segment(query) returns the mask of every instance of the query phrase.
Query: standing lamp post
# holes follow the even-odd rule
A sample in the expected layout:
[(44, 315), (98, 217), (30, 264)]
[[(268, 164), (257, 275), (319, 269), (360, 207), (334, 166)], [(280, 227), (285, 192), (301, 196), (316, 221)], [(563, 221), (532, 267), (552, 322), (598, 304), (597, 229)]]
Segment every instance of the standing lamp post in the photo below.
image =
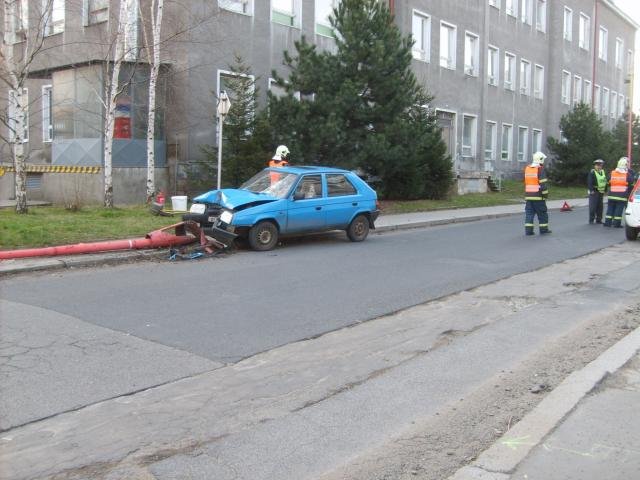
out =
[(222, 148), (223, 128), (224, 120), (230, 109), (231, 103), (228, 96), (225, 91), (221, 91), (218, 99), (217, 110), (219, 121), (218, 151), (217, 180), (217, 188), (219, 191), (221, 187), (222, 165)]

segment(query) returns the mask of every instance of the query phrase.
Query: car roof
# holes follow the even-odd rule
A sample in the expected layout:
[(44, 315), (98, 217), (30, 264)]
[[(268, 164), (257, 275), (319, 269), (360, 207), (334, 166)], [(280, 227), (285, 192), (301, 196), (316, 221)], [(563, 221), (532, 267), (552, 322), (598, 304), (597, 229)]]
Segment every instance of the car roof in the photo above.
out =
[(321, 173), (351, 173), (350, 171), (334, 167), (318, 166), (289, 165), (282, 167), (276, 167), (276, 169), (296, 174)]

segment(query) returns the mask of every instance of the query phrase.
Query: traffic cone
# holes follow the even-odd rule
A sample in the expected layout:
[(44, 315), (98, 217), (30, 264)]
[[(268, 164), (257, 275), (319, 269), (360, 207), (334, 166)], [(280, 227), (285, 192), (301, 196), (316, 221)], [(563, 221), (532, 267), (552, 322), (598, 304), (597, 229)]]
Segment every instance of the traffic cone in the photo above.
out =
[(568, 211), (572, 211), (572, 207), (569, 205), (567, 201), (564, 201), (564, 202), (560, 210), (560, 211), (564, 212)]

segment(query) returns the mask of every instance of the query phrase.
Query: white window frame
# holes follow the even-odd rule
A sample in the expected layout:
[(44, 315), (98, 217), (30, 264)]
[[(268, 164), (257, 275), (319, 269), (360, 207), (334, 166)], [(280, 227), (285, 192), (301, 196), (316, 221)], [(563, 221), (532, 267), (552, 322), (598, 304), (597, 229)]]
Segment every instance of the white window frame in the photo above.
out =
[[(512, 161), (513, 143), (513, 124), (503, 123), (501, 131), (501, 142), (500, 147), (501, 157), (500, 155), (501, 160), (510, 162)], [(504, 151), (505, 128), (508, 129), (507, 144), (508, 151)], [(506, 158), (504, 157), (506, 152)]]
[(520, 18), (523, 24), (532, 25), (532, 0), (520, 0)]
[[(499, 62), (500, 56), (500, 52), (499, 48), (493, 45), (489, 44), (487, 52), (487, 81), (489, 85), (495, 86), (499, 86), (500, 74)], [(493, 72), (493, 75), (490, 74)]]
[[(504, 88), (508, 90), (514, 91), (516, 86), (516, 55), (510, 52), (505, 51), (504, 62)], [(509, 71), (510, 75), (507, 75), (507, 66), (509, 66)]]
[[(457, 62), (456, 56), (457, 46), (457, 26), (448, 22), (440, 21), (440, 67), (455, 70)], [(447, 40), (446, 45), (448, 46), (449, 56), (445, 57), (443, 54), (443, 30), (446, 30), (446, 36)]]
[(587, 15), (581, 12), (579, 19), (579, 40), (578, 44), (580, 48), (589, 51), (590, 47), (590, 17)]
[(109, 20), (109, 0), (103, 0), (96, 5), (97, 1), (95, 0), (82, 0), (83, 8), (83, 25), (86, 26), (94, 25), (105, 22)]
[(633, 71), (634, 65), (634, 54), (633, 50), (629, 49), (627, 51), (626, 69), (626, 73), (629, 75)]
[(63, 33), (65, 29), (65, 14), (66, 4), (65, 0), (41, 0), (42, 2), (43, 21), (44, 29), (44, 36), (49, 36), (61, 33)]
[(546, 33), (547, 21), (547, 4), (546, 0), (535, 0), (535, 15), (536, 29), (542, 33)]
[[(225, 77), (248, 78), (253, 81), (252, 86), (252, 93), (255, 88), (255, 76), (242, 73), (234, 72), (229, 70), (217, 69), (216, 95), (216, 99), (220, 97), (221, 91), (222, 78)], [(219, 121), (216, 121), (216, 142), (218, 141), (219, 129)], [(250, 114), (255, 114), (255, 111)]]
[(618, 116), (621, 117), (624, 115), (625, 111), (625, 97), (622, 93), (618, 93)]
[(543, 139), (542, 135), (543, 131), (541, 129), (537, 129), (533, 128), (532, 131), (532, 152), (542, 151), (542, 139)]
[(294, 28), (301, 28), (301, 0), (287, 0), (290, 4), (290, 9), (279, 9), (274, 3), (275, 0), (271, 0), (271, 22), (274, 23)]
[(43, 143), (49, 143), (53, 141), (53, 116), (52, 107), (53, 101), (52, 92), (52, 85), (42, 85), (42, 133)]
[(609, 108), (610, 92), (608, 88), (604, 87), (603, 86), (602, 95), (602, 116), (606, 117), (609, 116)]
[(595, 113), (599, 115), (601, 114), (601, 89), (600, 85), (596, 84), (595, 83), (594, 101), (594, 105), (593, 105)]
[(28, 19), (29, 13), (28, 4), (28, 0), (17, 0), (6, 5), (7, 7), (6, 17), (4, 19), (4, 39), (7, 44), (14, 44), (26, 40), (26, 36), (28, 28)]
[[(329, 21), (329, 17), (334, 8), (338, 6), (339, 0), (314, 0), (315, 20), (315, 33), (319, 35), (330, 37), (334, 37), (333, 28)], [(318, 7), (318, 2), (327, 2), (330, 7), (330, 12), (328, 16), (321, 18), (319, 14), (320, 10)]]
[(571, 8), (564, 6), (563, 27), (563, 36), (564, 40), (571, 42), (573, 34), (573, 12)]
[(608, 29), (602, 25), (599, 27), (598, 40), (598, 58), (603, 61), (607, 63), (608, 51)]
[[(528, 157), (529, 129), (527, 126), (518, 125), (518, 129), (517, 154), (517, 158), (518, 162), (526, 162)], [(524, 143), (525, 144), (521, 145), (521, 139), (520, 135), (521, 131), (524, 131)]]
[(520, 65), (520, 79), (519, 88), (520, 94), (524, 95), (529, 96), (531, 92), (531, 62), (526, 59), (521, 58)]
[(518, 15), (518, 0), (506, 0), (505, 5), (505, 10), (506, 14), (511, 16), (513, 17), (517, 17)]
[(582, 102), (582, 77), (578, 75), (573, 75), (572, 92), (573, 90), (572, 105), (574, 106)]
[(572, 79), (572, 75), (570, 71), (562, 70), (561, 89), (561, 103), (567, 105), (571, 105), (571, 95)]
[(615, 119), (617, 116), (617, 92), (612, 90), (611, 92), (610, 111), (610, 118)]
[(617, 37), (616, 36), (615, 57), (615, 67), (621, 70), (623, 66), (624, 58), (623, 59), (624, 53), (624, 42), (621, 38)]
[(545, 71), (544, 66), (535, 63), (534, 68), (533, 93), (534, 98), (539, 99), (544, 99), (545, 75)]
[[(477, 77), (479, 73), (479, 63), (480, 59), (479, 50), (479, 36), (469, 31), (465, 31), (465, 51), (464, 74)], [(468, 65), (468, 60), (472, 61)]]
[[(463, 157), (475, 157), (477, 149), (477, 115), (463, 113), (462, 118), (462, 126), (461, 149), (461, 153)], [(469, 118), (472, 122), (472, 129), (470, 133), (470, 144), (468, 145), (465, 144), (465, 120)]]
[(225, 10), (249, 16), (253, 16), (254, 10), (254, 0), (218, 0), (218, 4), (219, 8)]
[[(15, 141), (15, 120), (17, 108), (15, 100), (14, 90), (8, 92), (9, 96), (8, 115), (9, 139), (11, 142)], [(24, 134), (22, 143), (29, 143), (29, 95), (28, 88), (23, 88), (23, 101), (25, 106), (24, 111)]]
[[(412, 48), (412, 54), (414, 59), (429, 63), (430, 61), (431, 39), (431, 16), (419, 10), (413, 9), (412, 14), (412, 35), (414, 40), (414, 44)], [(415, 32), (418, 28), (421, 32)]]
[(591, 106), (592, 90), (592, 83), (590, 80), (584, 79), (583, 82), (583, 103), (587, 104), (587, 105)]
[[(485, 124), (485, 131), (484, 160), (487, 161), (496, 161), (497, 143), (497, 122), (489, 120), (487, 120)], [(490, 136), (490, 139), (487, 145), (487, 132)]]

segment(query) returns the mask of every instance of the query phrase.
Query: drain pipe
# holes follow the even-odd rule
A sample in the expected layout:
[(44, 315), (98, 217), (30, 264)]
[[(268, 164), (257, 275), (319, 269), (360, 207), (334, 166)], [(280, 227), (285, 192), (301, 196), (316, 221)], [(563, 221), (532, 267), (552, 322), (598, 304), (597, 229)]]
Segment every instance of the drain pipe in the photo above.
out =
[[(3, 251), (0, 251), (0, 260), (35, 257), (68, 255), (123, 250), (161, 248), (190, 244), (197, 240), (198, 236), (187, 235), (186, 231), (195, 228), (188, 222), (181, 222), (149, 233), (143, 238), (116, 240), (49, 247)], [(165, 231), (174, 228), (176, 234), (172, 234)]]

